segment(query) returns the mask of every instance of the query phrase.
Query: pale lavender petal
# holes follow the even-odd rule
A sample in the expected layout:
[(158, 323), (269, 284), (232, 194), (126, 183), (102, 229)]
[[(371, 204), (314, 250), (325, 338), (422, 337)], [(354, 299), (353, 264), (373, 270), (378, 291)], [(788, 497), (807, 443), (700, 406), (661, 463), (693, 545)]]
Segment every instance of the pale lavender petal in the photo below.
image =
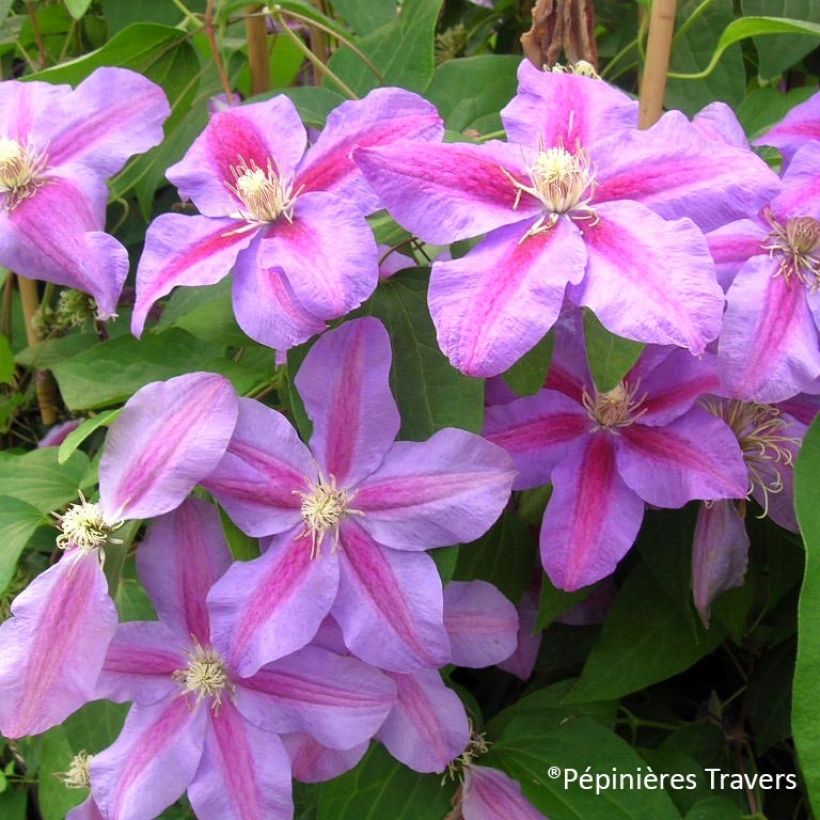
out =
[(348, 322), (321, 337), (311, 349), (296, 376), (295, 384), (313, 424), (313, 433), (310, 445), (326, 477), (334, 477), (340, 487), (351, 487), (378, 468), (396, 437), (400, 424), (399, 412), (390, 389), (389, 378), (392, 354), (389, 336), (381, 323), (372, 317)]
[(84, 553), (76, 549), (65, 554), (59, 562), (35, 578), (12, 603), (10, 618), (0, 625), (0, 732), (10, 739), (42, 732), (60, 723), (73, 712), (94, 698), (96, 681), (102, 667), (107, 647), (116, 630), (117, 616), (96, 552)]
[(342, 523), (339, 557), (340, 577), (338, 596), (331, 613), (342, 629), (346, 644), (352, 653), (368, 663), (395, 671), (414, 671), (426, 667), (439, 667), (448, 662), (450, 651), (449, 642), (443, 623), (443, 600), (440, 577), (432, 559), (427, 554), (387, 549), (373, 541), (354, 519), (350, 518)]
[(177, 286), (200, 286), (214, 284), (227, 276), (241, 251), (249, 246), (254, 236), (254, 231), (244, 230), (244, 223), (231, 219), (218, 219), (169, 213), (158, 216), (147, 229), (144, 249), (138, 266), (136, 284), (137, 296), (131, 323), (132, 334), (141, 336), (148, 313), (156, 301), (169, 293)]
[(724, 290), (728, 290), (735, 275), (748, 259), (765, 252), (762, 246), (766, 241), (769, 232), (762, 221), (744, 219), (730, 223), (715, 230), (706, 235), (709, 250), (715, 262), (717, 278)]
[(554, 585), (568, 591), (576, 590), (610, 575), (634, 542), (643, 519), (644, 503), (624, 482), (618, 474), (614, 448), (609, 433), (603, 432), (588, 436), (576, 444), (552, 472), (553, 491), (546, 509), (541, 530), (540, 543), (542, 563)]
[(743, 150), (718, 142), (706, 140), (681, 112), (673, 111), (667, 113), (649, 130), (623, 132), (597, 144), (592, 158), (597, 167), (595, 201), (637, 200), (669, 220), (688, 215), (702, 230), (711, 230), (732, 221), (748, 217), (772, 199), (782, 189), (782, 184), (774, 172), (750, 150)]
[(493, 585), (481, 580), (467, 582), (451, 582), (444, 587), (444, 623), (451, 645), (451, 662), (458, 666), (480, 668), (500, 663), (512, 655), (516, 648), (519, 622), (517, 611), (510, 601)]
[(300, 440), (296, 431), (284, 415), (252, 399), (240, 398), (238, 421), (226, 452), (215, 471), (202, 483), (215, 497), (238, 526), (249, 535), (258, 537), (276, 534), (292, 528), (301, 521), (300, 511), (301, 499), (296, 492), (308, 489), (307, 479), (315, 480), (316, 469), (309, 450)]
[(265, 268), (261, 263), (260, 247), (262, 240), (260, 235), (237, 259), (233, 274), (233, 305), (238, 324), (249, 337), (262, 344), (283, 352), (326, 330), (326, 323), (306, 309), (299, 301), (282, 269), (277, 267)]
[(529, 803), (522, 793), (520, 784), (501, 771), (483, 766), (473, 765), (466, 770), (462, 792), (461, 810), (464, 820), (512, 820), (548, 820)]
[(230, 382), (220, 375), (209, 373), (191, 373), (164, 381), (148, 384), (133, 395), (109, 429), (100, 464), (100, 504), (107, 521), (155, 517), (176, 508), (196, 485), (214, 470), (225, 451), (236, 423), (238, 412), (238, 398)]
[(820, 93), (815, 93), (810, 99), (792, 108), (783, 120), (754, 141), (754, 145), (770, 145), (778, 148), (786, 160), (790, 160), (797, 150), (809, 141), (820, 140)]
[(554, 339), (553, 352), (545, 384), (548, 389), (558, 391), (570, 397), (578, 404), (582, 404), (585, 391), (594, 395), (595, 387), (589, 364), (585, 341), (585, 331), (582, 311), (567, 303), (561, 316), (555, 326), (553, 333)]
[(209, 717), (209, 709), (201, 704), (193, 708), (185, 697), (169, 697), (155, 704), (131, 708), (121, 733), (113, 745), (93, 757), (89, 768), (93, 796), (102, 814), (110, 820), (151, 820), (180, 797), (192, 780), (200, 763)]
[(289, 820), (293, 817), (290, 759), (280, 739), (275, 735), (261, 730), (244, 719), (234, 704), (229, 700), (224, 702), (208, 722), (201, 761), (188, 790), (188, 795), (197, 817), (204, 820)]
[(280, 268), (291, 286), (298, 302), (310, 313), (322, 319), (336, 318), (356, 308), (371, 295), (378, 281), (378, 251), (373, 234), (363, 215), (346, 200), (334, 194), (315, 192), (301, 195), (297, 201), (292, 221), (281, 220), (269, 228), (260, 245), (259, 263), (263, 269)]
[(295, 185), (296, 189), (329, 191), (354, 204), (364, 213), (370, 213), (381, 208), (379, 198), (363, 178), (352, 157), (354, 148), (386, 146), (399, 140), (440, 141), (444, 131), (443, 123), (434, 106), (418, 95), (398, 88), (380, 88), (371, 91), (364, 99), (345, 101), (330, 113), (324, 128), (300, 165)]
[(525, 59), (518, 68), (518, 92), (502, 111), (501, 116), (508, 139), (512, 142), (531, 147), (565, 147), (571, 150), (577, 145), (587, 148), (600, 139), (623, 130), (635, 129), (638, 119), (638, 103), (622, 91), (602, 81), (569, 73), (557, 73), (541, 71)]
[(744, 498), (748, 490), (747, 473), (738, 442), (731, 430), (723, 421), (700, 407), (695, 407), (663, 428), (635, 424), (621, 428), (615, 441), (617, 468), (626, 484), (646, 502), (655, 506), (677, 508), (689, 501), (699, 499)]
[(392, 681), (378, 670), (354, 658), (341, 656), (316, 646), (308, 646), (295, 653), (263, 667), (251, 677), (238, 681), (237, 706), (247, 720), (268, 731), (277, 733), (304, 732), (326, 747), (346, 749), (366, 741), (374, 735), (395, 703), (396, 691)]
[(379, 277), (381, 281), (389, 278), (399, 272), (416, 266), (416, 261), (408, 255), (401, 253), (397, 250), (386, 245), (378, 245), (379, 257)]
[(65, 816), (65, 820), (105, 820), (92, 796), (89, 796), (86, 800), (69, 811)]
[(528, 681), (533, 672), (541, 644), (541, 631), (537, 629), (537, 621), (539, 606), (538, 589), (525, 591), (518, 606), (519, 628), (517, 636), (517, 645), (513, 654), (503, 662), (498, 664), (499, 668), (511, 673), (523, 681)]
[(460, 755), (470, 740), (470, 726), (463, 706), (457, 694), (447, 687), (436, 670), (423, 670), (411, 675), (391, 674), (398, 690), (398, 701), (376, 736), (394, 757), (417, 772), (443, 772), (449, 762)]
[(503, 450), (480, 437), (462, 430), (449, 428), (439, 431), (425, 442), (395, 442), (378, 470), (360, 485), (352, 503), (363, 515), (358, 522), (379, 543), (398, 549), (417, 550), (470, 542), (483, 535), (496, 520), (508, 501), (515, 472), (511, 459)]
[(820, 141), (809, 143), (799, 149), (792, 159), (783, 177), (785, 189), (772, 203), (771, 208), (774, 214), (782, 221), (789, 217), (809, 216), (820, 220)]
[(570, 297), (576, 304), (590, 308), (606, 328), (617, 335), (639, 342), (658, 344), (672, 344), (690, 349), (697, 356), (720, 332), (724, 301), (723, 291), (715, 280), (714, 266), (702, 234), (689, 219), (670, 221), (662, 219), (640, 203), (623, 201), (602, 204), (596, 208), (601, 222), (583, 229), (589, 258), (587, 276), (579, 287), (570, 289)]
[(59, 446), (68, 436), (72, 432), (82, 423), (83, 419), (80, 418), (76, 419), (71, 419), (67, 421), (53, 425), (43, 437), (37, 442), (37, 448)]
[(182, 637), (194, 637), (202, 646), (210, 642), (210, 627), (206, 599), (209, 590), (226, 571), (231, 562), (231, 553), (226, 543), (218, 510), (214, 506), (196, 498), (190, 498), (174, 511), (153, 522), (138, 550), (136, 560), (139, 578), (150, 597), (160, 620)]
[(280, 95), (263, 102), (235, 107), (213, 114), (206, 128), (197, 138), (182, 160), (168, 169), (167, 177), (177, 187), (182, 198), (192, 200), (201, 213), (221, 218), (237, 211), (241, 203), (229, 187), (235, 184), (236, 177), (232, 170), (241, 165), (249, 167), (255, 166), (265, 172), (269, 168), (288, 182), (292, 182), (296, 167), (304, 152), (307, 140), (305, 130), (294, 105), (286, 96)]
[(208, 597), (208, 606), (211, 616), (213, 642), (239, 676), (248, 677), (265, 664), (289, 654), (304, 646), (313, 638), (336, 598), (339, 573), (337, 557), (326, 553), (311, 559), (311, 539), (300, 526), (272, 539), (268, 548), (259, 558), (249, 562), (235, 562), (213, 588)]
[(743, 518), (733, 500), (721, 500), (708, 505), (700, 504), (693, 541), (692, 556), (692, 585), (694, 602), (704, 624), (708, 629), (712, 602), (721, 592), (742, 585), (747, 567), (750, 542)]
[(592, 423), (583, 407), (565, 395), (554, 390), (543, 390), (534, 395), (523, 397), (504, 405), (486, 408), (483, 435), (490, 441), (505, 449), (512, 457), (518, 474), (513, 484), (513, 489), (527, 489), (548, 483), (553, 466), (565, 455), (569, 444), (591, 429)]
[[(820, 395), (805, 393), (788, 399), (784, 402), (780, 403), (779, 407), (782, 412), (787, 414), (797, 421), (803, 426), (808, 427), (820, 412)], [(820, 385), (815, 384), (815, 388), (820, 388)]]
[(3, 123), (4, 135), (22, 144), (29, 145), (36, 151), (45, 150), (51, 137), (62, 125), (60, 116), (55, 116), (55, 112), (59, 109), (61, 100), (71, 93), (71, 86), (64, 84), (59, 85), (38, 81), (26, 82), (10, 80), (0, 83), (0, 119)]
[(32, 196), (20, 202), (10, 213), (0, 207), (0, 264), (24, 276), (74, 288), (89, 294), (96, 300), (102, 318), (114, 315), (121, 290), (128, 272), (128, 256), (126, 250), (117, 240), (101, 231), (102, 221), (95, 212), (96, 206), (74, 182), (65, 178), (53, 177)]
[(292, 733), (281, 737), (291, 759), (291, 766), (294, 779), (306, 783), (316, 783), (332, 779), (355, 767), (363, 757), (370, 745), (367, 741), (346, 750), (331, 749), (324, 747), (308, 735), (297, 733)]
[(439, 345), (455, 367), (471, 376), (495, 376), (506, 370), (540, 341), (559, 316), (567, 283), (577, 284), (583, 278), (587, 257), (580, 231), (572, 221), (561, 219), (550, 229), (527, 237), (533, 221), (518, 222), (495, 230), (474, 249), (460, 259), (433, 263), (429, 291), (430, 310), (437, 332)]
[(515, 186), (510, 176), (528, 185), (527, 164), (522, 147), (494, 141), (478, 145), (462, 143), (438, 144), (404, 141), (384, 148), (356, 150), (354, 156), (366, 179), (378, 194), (383, 205), (401, 225), (427, 242), (443, 244), (475, 236), (535, 215), (543, 209), (541, 203)]
[(748, 149), (749, 145), (745, 132), (731, 107), (724, 102), (716, 101), (706, 106), (694, 116), (693, 123), (697, 130), (706, 138), (717, 142), (721, 142), (739, 149)]
[(137, 72), (115, 67), (100, 67), (68, 94), (61, 96), (53, 116), (60, 118), (60, 130), (51, 136), (48, 148), (49, 163), (54, 166), (70, 163), (85, 166), (78, 173), (93, 173), (106, 178), (120, 170), (130, 156), (141, 153), (160, 143), (163, 138), (163, 123), (171, 113), (167, 98), (161, 87)]
[(187, 667), (186, 652), (190, 645), (190, 637), (175, 631), (163, 622), (151, 621), (147, 622), (127, 622), (120, 625), (108, 648), (103, 667), (97, 683), (95, 697), (118, 702), (134, 701), (141, 704), (149, 704), (179, 693), (179, 686), (171, 677), (174, 672)]
[(718, 361), (724, 384), (733, 396), (768, 403), (784, 400), (808, 388), (820, 374), (820, 351), (818, 347), (818, 331), (807, 301), (805, 287), (801, 281), (778, 274), (779, 259), (765, 256), (751, 258), (738, 273), (727, 295), (728, 305), (718, 350)]

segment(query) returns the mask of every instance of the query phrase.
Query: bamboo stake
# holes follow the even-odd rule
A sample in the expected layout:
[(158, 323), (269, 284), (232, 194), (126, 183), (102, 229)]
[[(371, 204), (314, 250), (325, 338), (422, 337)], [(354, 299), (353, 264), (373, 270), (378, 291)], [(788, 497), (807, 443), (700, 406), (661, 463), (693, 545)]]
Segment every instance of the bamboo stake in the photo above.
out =
[[(34, 377), (38, 405), (43, 425), (53, 425), (58, 419), (58, 395), (56, 383), (50, 371), (35, 371)], [(23, 310), (28, 344), (32, 346), (41, 341), (41, 337), (34, 324), (34, 320), (39, 308), (39, 300), (36, 281), (17, 275), (17, 279)]]
[(246, 29), (249, 65), (251, 81), (251, 95), (257, 95), (270, 89), (268, 40), (265, 22), (265, 17), (262, 13), (263, 6), (252, 6), (247, 8)]
[(639, 128), (644, 129), (651, 127), (659, 118), (662, 112), (675, 20), (677, 0), (653, 0), (650, 16), (646, 58), (641, 82), (639, 102)]

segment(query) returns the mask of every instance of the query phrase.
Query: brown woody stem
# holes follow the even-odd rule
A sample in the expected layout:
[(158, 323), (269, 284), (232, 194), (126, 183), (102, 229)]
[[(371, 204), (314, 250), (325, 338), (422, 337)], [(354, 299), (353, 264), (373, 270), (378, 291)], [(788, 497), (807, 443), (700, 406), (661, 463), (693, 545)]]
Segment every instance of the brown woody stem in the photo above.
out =
[(257, 95), (270, 89), (268, 41), (264, 15), (261, 14), (263, 6), (251, 6), (247, 8), (246, 27), (250, 75), (251, 95)]

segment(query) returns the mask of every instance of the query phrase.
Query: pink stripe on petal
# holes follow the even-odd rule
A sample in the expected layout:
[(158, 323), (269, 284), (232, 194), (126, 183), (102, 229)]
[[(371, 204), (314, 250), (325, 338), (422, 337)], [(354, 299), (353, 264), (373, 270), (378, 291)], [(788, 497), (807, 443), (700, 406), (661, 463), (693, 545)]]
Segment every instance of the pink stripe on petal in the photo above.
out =
[(468, 768), (465, 773), (461, 806), (464, 820), (541, 820), (548, 819), (535, 809), (523, 795), (520, 784), (501, 771), (483, 766), (474, 765)]
[(347, 750), (327, 749), (307, 735), (299, 733), (291, 733), (282, 738), (291, 760), (294, 779), (306, 783), (316, 783), (334, 778), (355, 767), (367, 751), (370, 743), (365, 742)]
[(728, 289), (736, 273), (748, 259), (764, 252), (762, 247), (766, 242), (769, 231), (761, 222), (750, 220), (740, 220), (721, 227), (706, 235), (709, 250), (715, 262), (718, 280), (724, 289)]

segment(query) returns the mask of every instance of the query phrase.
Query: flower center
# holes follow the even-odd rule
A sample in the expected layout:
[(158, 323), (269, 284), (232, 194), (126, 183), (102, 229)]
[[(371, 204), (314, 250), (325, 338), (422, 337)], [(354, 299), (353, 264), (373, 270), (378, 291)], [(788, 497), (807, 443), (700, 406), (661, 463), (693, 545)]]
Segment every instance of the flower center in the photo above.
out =
[(812, 217), (792, 217), (783, 225), (776, 220), (771, 212), (767, 210), (764, 215), (772, 228), (768, 244), (762, 245), (772, 256), (777, 252), (780, 256), (780, 264), (776, 275), (782, 275), (790, 285), (793, 278), (802, 281), (812, 292), (820, 287), (820, 221)]
[(337, 488), (334, 477), (328, 482), (320, 475), (316, 484), (308, 480), (309, 488), (307, 492), (293, 491), (302, 498), (301, 514), (306, 526), (305, 534), (310, 533), (312, 539), (311, 558), (316, 558), (326, 534), (332, 531), (334, 535), (334, 550), (338, 547), (339, 528), (342, 520), (348, 514), (361, 514), (360, 510), (350, 510), (349, 506), (352, 496), (349, 491)]
[(11, 211), (18, 203), (32, 195), (44, 182), (40, 175), (46, 164), (46, 158), (44, 154), (38, 154), (26, 148), (14, 139), (6, 137), (0, 137), (0, 193), (6, 193), (5, 207)]
[(221, 705), (223, 693), (227, 688), (230, 694), (235, 690), (229, 676), (227, 668), (222, 658), (215, 649), (202, 647), (195, 638), (193, 647), (189, 654), (188, 664), (186, 668), (174, 672), (171, 677), (181, 685), (183, 693), (195, 695), (197, 703), (206, 698), (213, 697), (213, 707), (216, 712)]
[(83, 750), (73, 757), (67, 771), (56, 775), (67, 788), (76, 789), (90, 788), (89, 764), (94, 757)]
[(601, 428), (609, 429), (628, 426), (638, 420), (647, 410), (640, 408), (647, 395), (635, 399), (639, 386), (639, 381), (629, 386), (622, 382), (610, 390), (602, 393), (596, 391), (594, 399), (585, 387), (582, 396), (582, 400), (589, 416)]
[(485, 739), (484, 733), (479, 733), (471, 731), (470, 741), (461, 755), (450, 762), (442, 779), (442, 786), (448, 778), (451, 780), (462, 779), (464, 770), (471, 766), (478, 757), (488, 752), (492, 744)]
[(112, 538), (111, 534), (122, 526), (124, 522), (107, 523), (98, 504), (86, 501), (82, 493), (80, 492), (81, 503), (71, 505), (66, 512), (61, 515), (55, 515), (58, 521), (61, 532), (56, 539), (57, 546), (61, 549), (66, 550), (76, 547), (86, 552), (90, 552), (109, 543), (123, 543), (118, 539)]
[(236, 182), (228, 187), (244, 205), (248, 213), (242, 215), (248, 222), (259, 223), (273, 223), (282, 215), (291, 223), (293, 216), (293, 210), (298, 192), (292, 192), (292, 186), (276, 173), (270, 160), (266, 170), (262, 170), (253, 160), (249, 163), (240, 158), (237, 166), (230, 168)]
[(568, 63), (566, 66), (559, 63), (554, 64), (549, 70), (551, 73), (572, 74), (600, 80), (601, 78), (593, 65), (585, 60), (580, 60), (575, 63)]

